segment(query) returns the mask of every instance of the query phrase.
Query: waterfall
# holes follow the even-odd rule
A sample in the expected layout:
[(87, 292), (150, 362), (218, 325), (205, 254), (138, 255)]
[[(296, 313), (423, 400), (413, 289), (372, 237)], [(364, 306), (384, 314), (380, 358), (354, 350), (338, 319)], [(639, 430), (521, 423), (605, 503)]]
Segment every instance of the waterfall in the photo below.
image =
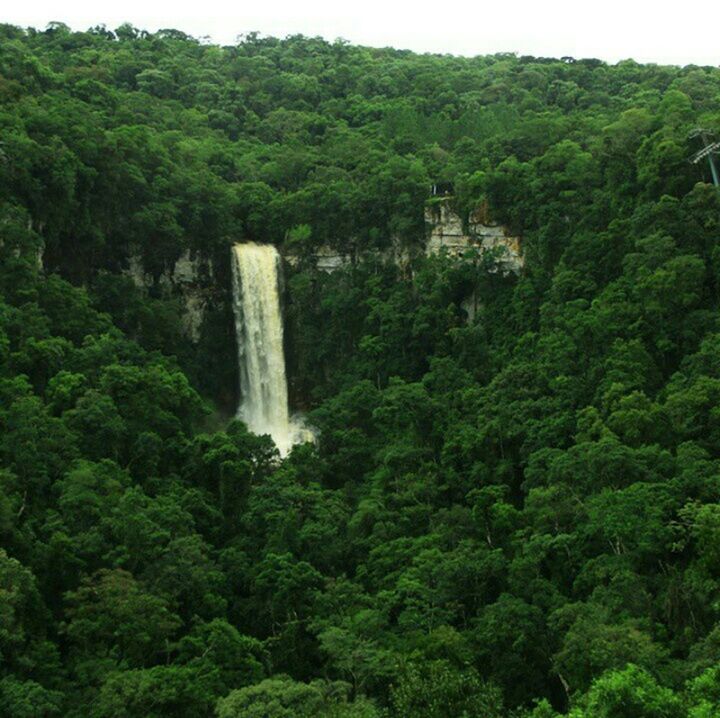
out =
[(311, 438), (310, 432), (296, 419), (290, 417), (283, 345), (283, 324), (280, 302), (280, 256), (274, 246), (248, 242), (233, 246), (233, 299), (239, 364), (241, 399), (237, 414), (253, 433), (270, 435), (284, 457), (293, 444)]

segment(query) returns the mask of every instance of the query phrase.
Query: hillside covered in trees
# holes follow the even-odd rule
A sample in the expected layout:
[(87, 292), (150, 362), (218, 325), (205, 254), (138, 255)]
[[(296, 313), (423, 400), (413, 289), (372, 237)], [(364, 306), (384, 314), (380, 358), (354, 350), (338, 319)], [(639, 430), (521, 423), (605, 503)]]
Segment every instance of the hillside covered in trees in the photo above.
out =
[[(689, 134), (695, 126), (720, 130), (720, 70), (500, 55), (472, 58), (424, 55), (296, 36), (281, 40), (251, 34), (229, 48), (205, 44), (172, 29), (151, 35), (128, 26), (77, 33), (55, 23), (44, 32), (0, 25), (0, 714), (9, 718), (600, 718), (714, 718), (720, 714), (720, 200), (706, 165), (687, 161), (700, 146)], [(244, 239), (273, 243), (300, 258), (285, 278), (287, 357), (295, 397), (320, 437), (281, 459), (269, 438), (252, 435), (232, 414), (238, 375), (229, 294), (230, 246)], [(519, 275), (498, 272), (493, 255), (470, 252), (461, 259), (415, 253), (409, 267), (384, 260), (383, 249), (424, 245), (424, 206), (438, 182), (453, 183), (452, 206), (462, 217), (479, 210), (521, 238), (526, 267)], [(185, 251), (212, 262), (214, 303), (194, 344), (183, 333), (183, 304), (157, 281)], [(319, 273), (310, 258), (322, 246), (359, 258), (333, 274)], [(127, 274), (133, 257), (155, 281), (141, 288)], [(462, 302), (472, 294), (479, 309), (469, 318)]]

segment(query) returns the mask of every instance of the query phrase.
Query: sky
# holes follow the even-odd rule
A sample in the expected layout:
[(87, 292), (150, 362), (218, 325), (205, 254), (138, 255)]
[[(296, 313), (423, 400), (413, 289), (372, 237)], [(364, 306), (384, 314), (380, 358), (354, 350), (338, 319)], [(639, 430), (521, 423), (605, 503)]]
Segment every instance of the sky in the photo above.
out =
[(149, 32), (169, 27), (222, 44), (234, 43), (238, 36), (253, 31), (280, 37), (299, 33), (334, 40), (340, 37), (355, 44), (467, 56), (503, 52), (552, 57), (598, 58), (612, 63), (624, 59), (665, 64), (720, 65), (720, 44), (717, 40), (720, 3), (703, 0), (680, 2), (637, 0), (489, 0), (352, 0), (256, 0), (252, 2), (208, 0), (186, 4), (183, 0), (117, 0), (111, 3), (94, 0), (7, 0), (0, 9), (0, 22), (43, 29), (49, 21), (60, 21), (79, 31), (103, 23), (111, 30), (126, 21)]

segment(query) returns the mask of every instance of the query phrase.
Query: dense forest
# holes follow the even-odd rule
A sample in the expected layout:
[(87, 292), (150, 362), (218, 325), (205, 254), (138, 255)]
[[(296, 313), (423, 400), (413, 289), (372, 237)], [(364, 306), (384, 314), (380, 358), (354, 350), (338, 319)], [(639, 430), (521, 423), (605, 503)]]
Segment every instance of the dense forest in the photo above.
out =
[[(223, 48), (170, 29), (150, 34), (127, 25), (76, 32), (55, 22), (44, 31), (0, 25), (0, 713), (9, 718), (560, 718), (715, 718), (720, 712), (720, 201), (706, 164), (687, 161), (701, 147), (692, 128), (720, 129), (720, 69), (498, 55), (466, 58), (360, 47), (315, 38), (246, 36)], [(301, 258), (285, 277), (288, 356), (294, 398), (318, 433), (317, 443), (297, 445), (286, 458), (232, 417), (237, 388), (237, 361), (230, 305), (230, 245), (244, 239), (270, 243)], [(479, 209), (521, 238), (526, 266), (520, 274), (498, 272), (493, 253), (427, 257), (416, 251), (408, 267), (386, 260), (388, 246), (423, 247), (425, 205), (436, 182), (453, 183), (452, 206), (463, 217)], [(158, 285), (137, 286), (126, 271), (133, 256), (155, 280), (186, 251), (213, 262), (216, 297), (195, 344), (183, 334), (183, 303)], [(332, 274), (317, 272), (311, 256), (324, 245), (358, 259)], [(462, 303), (472, 293), (479, 309), (469, 318)]]

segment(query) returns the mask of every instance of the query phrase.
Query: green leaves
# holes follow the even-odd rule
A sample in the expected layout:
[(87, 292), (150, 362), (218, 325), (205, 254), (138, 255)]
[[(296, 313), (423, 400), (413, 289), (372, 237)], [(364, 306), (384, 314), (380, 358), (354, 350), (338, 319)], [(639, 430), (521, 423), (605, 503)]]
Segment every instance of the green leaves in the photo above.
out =
[(78, 590), (66, 593), (67, 619), (64, 632), (72, 646), (76, 662), (81, 663), (94, 659), (110, 658), (115, 666), (140, 667), (150, 665), (168, 648), (167, 642), (181, 625), (179, 619), (169, 611), (166, 601), (146, 591), (129, 572), (119, 569), (111, 570), (103, 569), (89, 579), (84, 580)]
[(298, 683), (286, 676), (280, 675), (250, 687), (234, 691), (218, 702), (217, 711), (218, 718), (316, 718), (331, 718), (374, 718), (378, 715), (371, 706), (363, 701), (357, 701), (357, 705), (347, 702), (343, 694), (343, 685), (324, 684), (320, 682), (309, 684)]
[(496, 687), (481, 680), (479, 675), (474, 670), (465, 668), (459, 669), (444, 661), (435, 661), (426, 663), (410, 663), (402, 669), (397, 683), (391, 688), (391, 700), (394, 714), (398, 718), (442, 718), (449, 715), (458, 716), (484, 716), (491, 718), (502, 715), (502, 697)]
[(685, 714), (680, 699), (669, 689), (662, 686), (647, 672), (635, 665), (630, 664), (626, 669), (607, 673), (595, 682), (585, 698), (581, 702), (581, 709), (571, 711), (570, 716), (580, 718), (679, 718)]
[[(512, 716), (588, 718), (708, 718), (718, 713), (720, 485), (719, 195), (702, 165), (692, 165), (688, 129), (720, 121), (718, 70), (501, 55), (473, 58), (423, 55), (295, 36), (281, 40), (252, 33), (232, 47), (211, 46), (172, 29), (150, 34), (129, 25), (77, 33), (55, 22), (45, 32), (0, 26), (0, 683), (0, 706), (11, 718), (150, 717), (490, 718)], [(280, 460), (272, 444), (233, 420), (237, 366), (229, 293), (228, 245), (247, 238), (275, 243), (300, 260), (286, 269), (285, 335), (292, 404), (307, 411), (320, 439)], [(492, 253), (467, 252), (463, 258), (426, 257), (423, 211), (432, 184), (453, 182), (459, 228), (471, 217), (521, 235), (525, 266), (520, 276), (502, 274)], [(185, 340), (186, 312), (203, 306), (193, 343)], [(330, 274), (316, 271), (316, 257), (333, 253), (343, 265)], [(175, 282), (177, 257), (192, 259), (191, 277)]]

